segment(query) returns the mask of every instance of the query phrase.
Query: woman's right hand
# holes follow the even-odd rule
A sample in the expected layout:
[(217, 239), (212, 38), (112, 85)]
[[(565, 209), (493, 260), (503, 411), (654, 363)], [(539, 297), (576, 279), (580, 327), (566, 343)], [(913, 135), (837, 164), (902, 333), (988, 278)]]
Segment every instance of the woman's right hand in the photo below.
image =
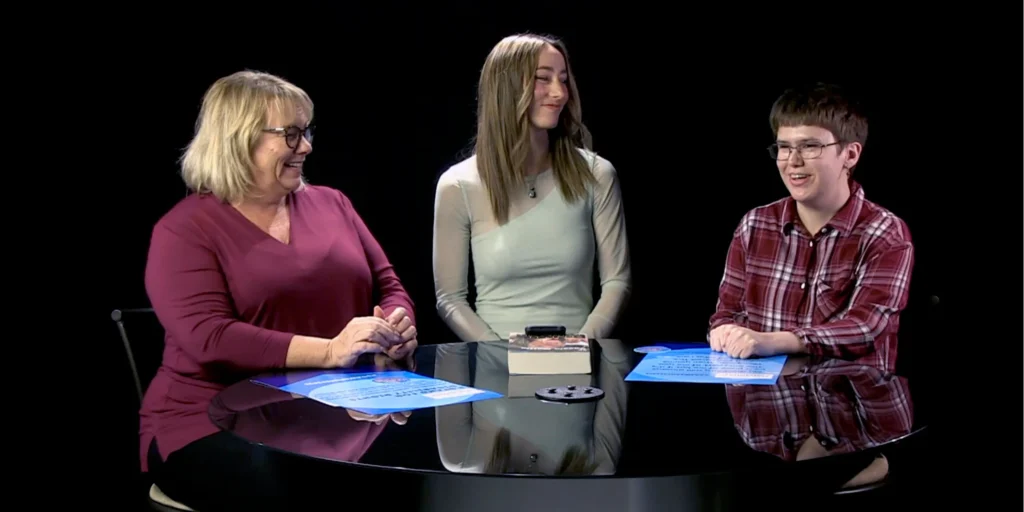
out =
[(328, 346), (327, 366), (331, 368), (336, 367), (351, 367), (362, 353), (379, 353), (403, 342), (402, 336), (384, 319), (371, 316), (369, 317), (355, 317), (346, 326), (338, 336), (331, 340)]

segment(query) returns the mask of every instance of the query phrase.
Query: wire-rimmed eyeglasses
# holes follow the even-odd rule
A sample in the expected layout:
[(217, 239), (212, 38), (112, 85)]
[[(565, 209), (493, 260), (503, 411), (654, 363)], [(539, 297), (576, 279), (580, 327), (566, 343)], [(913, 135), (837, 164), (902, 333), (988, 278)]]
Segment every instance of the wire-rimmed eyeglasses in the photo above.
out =
[(314, 130), (314, 125), (310, 125), (303, 129), (295, 126), (281, 127), (263, 129), (264, 132), (271, 133), (276, 133), (284, 136), (287, 146), (293, 150), (297, 150), (302, 138), (303, 138), (312, 145), (313, 140)]
[(771, 158), (777, 160), (788, 160), (792, 155), (794, 149), (798, 151), (802, 159), (814, 159), (820, 157), (822, 150), (826, 147), (840, 144), (842, 142), (839, 141), (826, 144), (818, 142), (806, 142), (793, 146), (786, 144), (773, 143), (767, 148)]

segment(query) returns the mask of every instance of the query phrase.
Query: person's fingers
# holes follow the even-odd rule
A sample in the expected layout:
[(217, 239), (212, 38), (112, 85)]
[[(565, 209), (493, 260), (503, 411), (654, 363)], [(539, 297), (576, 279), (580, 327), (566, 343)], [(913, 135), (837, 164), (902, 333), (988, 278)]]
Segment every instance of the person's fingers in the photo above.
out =
[(715, 330), (710, 333), (710, 346), (712, 350), (718, 352), (722, 351), (722, 337), (720, 328)]
[(383, 309), (379, 306), (374, 306), (374, 317), (382, 319), (385, 319), (385, 317)]
[(731, 346), (746, 335), (746, 332), (742, 329), (737, 328), (731, 330), (727, 335), (724, 343)]
[(366, 329), (362, 329), (356, 332), (354, 339), (370, 341), (381, 344), (385, 348), (389, 348), (402, 342), (400, 334), (395, 333), (389, 329), (383, 329), (376, 327)]
[(379, 371), (391, 370), (397, 368), (392, 358), (385, 352), (382, 352), (374, 355), (374, 365), (376, 370)]
[(400, 306), (393, 310), (391, 314), (387, 316), (387, 320), (389, 324), (394, 325), (403, 319), (407, 317), (407, 310), (403, 307)]
[(418, 332), (415, 326), (411, 326), (407, 328), (400, 330), (401, 334), (401, 339), (404, 341), (408, 341), (416, 338), (418, 333)]
[(717, 328), (713, 331), (711, 336), (715, 351), (724, 352), (729, 335), (729, 334), (735, 330), (733, 324), (726, 324)]
[(402, 345), (398, 345), (386, 351), (387, 356), (393, 361), (399, 360), (405, 356), (405, 352)]
[(395, 346), (388, 350), (388, 355), (397, 360), (412, 354), (412, 353), (418, 345), (418, 343), (415, 337), (414, 337), (405, 342)]
[(380, 340), (389, 346), (401, 340), (401, 334), (395, 331), (393, 327), (382, 318), (374, 317), (358, 317), (353, 319), (346, 328), (351, 339), (362, 340), (371, 339), (371, 333), (377, 333), (377, 336), (372, 338), (375, 340)]
[(752, 355), (756, 347), (756, 343), (753, 337), (745, 333), (730, 341), (729, 346), (730, 355), (739, 358), (747, 358)]
[(388, 415), (365, 415), (366, 421), (372, 422), (378, 425), (382, 424), (388, 419)]
[(349, 416), (358, 421), (363, 421), (379, 423), (380, 420), (386, 417), (381, 415), (372, 415), (350, 409), (347, 409)]
[(352, 344), (351, 348), (352, 354), (357, 355), (367, 353), (379, 353), (385, 350), (381, 344), (377, 343), (362, 341), (357, 341)]
[(370, 326), (385, 330), (394, 330), (394, 326), (388, 322), (384, 317), (372, 316), (370, 317), (358, 317), (353, 319), (352, 322), (359, 327)]
[(733, 357), (739, 357), (741, 352), (747, 345), (747, 336), (740, 334), (732, 339), (730, 342), (730, 349), (733, 353)]
[(749, 358), (753, 355), (755, 344), (749, 342), (745, 347), (741, 348), (739, 352), (739, 357), (743, 359)]
[(403, 413), (391, 413), (390, 416), (393, 422), (399, 425), (405, 425), (408, 421), (408, 416)]
[(744, 338), (740, 338), (734, 342), (732, 350), (734, 354), (733, 357), (738, 358), (742, 358), (748, 346)]
[(411, 327), (413, 326), (411, 318), (405, 317), (400, 319), (394, 326), (395, 330), (401, 333), (403, 333)]
[(735, 338), (731, 338), (724, 344), (725, 348), (724, 352), (725, 351), (729, 356), (733, 357), (737, 357), (739, 352), (739, 346), (736, 342)]
[(727, 333), (720, 333), (717, 343), (719, 352), (726, 352), (728, 348), (727, 337)]
[(376, 330), (386, 337), (392, 343), (400, 343), (402, 341), (401, 331), (396, 330), (394, 326), (385, 320), (379, 319), (379, 323), (374, 326)]
[(747, 342), (745, 350), (745, 358), (751, 357), (757, 354), (759, 347), (758, 343), (752, 336), (748, 336)]
[(384, 349), (389, 348), (392, 344), (384, 334), (374, 329), (364, 327), (353, 332), (351, 336), (352, 343), (363, 342), (370, 342), (382, 345)]
[(730, 344), (732, 339), (736, 335), (735, 330), (729, 329), (722, 333), (721, 340), (721, 344), (723, 349), (727, 349)]

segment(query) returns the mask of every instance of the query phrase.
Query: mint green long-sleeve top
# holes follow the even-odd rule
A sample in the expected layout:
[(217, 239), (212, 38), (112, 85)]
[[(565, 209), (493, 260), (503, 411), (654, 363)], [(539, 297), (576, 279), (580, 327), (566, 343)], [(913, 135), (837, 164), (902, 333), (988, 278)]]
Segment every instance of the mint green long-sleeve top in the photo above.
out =
[[(568, 332), (584, 333), (595, 339), (609, 336), (629, 299), (631, 284), (630, 260), (622, 200), (616, 170), (609, 160), (583, 149), (597, 183), (589, 187), (585, 200), (568, 203), (559, 190), (553, 171), (549, 169), (534, 176), (535, 181), (510, 193), (509, 221), (499, 226), (491, 211), (488, 196), (476, 166), (476, 157), (471, 157), (447, 169), (439, 179), (435, 194), (433, 248), (433, 268), (438, 314), (462, 341), (502, 340), (530, 325), (564, 325)], [(474, 306), (467, 301), (469, 261), (473, 263), (476, 298)], [(600, 281), (600, 295), (596, 301), (593, 292), (593, 271), (596, 264)], [(530, 197), (529, 188), (535, 189), (535, 197)]]

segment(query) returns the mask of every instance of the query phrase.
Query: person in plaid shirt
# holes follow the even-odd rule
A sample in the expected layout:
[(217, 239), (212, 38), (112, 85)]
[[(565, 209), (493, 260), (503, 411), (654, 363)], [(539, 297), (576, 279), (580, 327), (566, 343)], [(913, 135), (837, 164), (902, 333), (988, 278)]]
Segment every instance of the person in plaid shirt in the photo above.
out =
[(819, 84), (808, 88), (787, 90), (774, 102), (769, 119), (777, 140), (768, 149), (791, 196), (746, 212), (739, 224), (730, 243), (716, 309), (709, 322), (708, 340), (712, 349), (740, 358), (803, 353), (818, 356), (859, 360), (869, 355), (875, 365), (894, 371), (900, 311), (906, 306), (915, 252), (907, 225), (897, 215), (866, 199), (864, 189), (850, 177), (862, 153), (869, 126), (861, 110), (838, 86)]

